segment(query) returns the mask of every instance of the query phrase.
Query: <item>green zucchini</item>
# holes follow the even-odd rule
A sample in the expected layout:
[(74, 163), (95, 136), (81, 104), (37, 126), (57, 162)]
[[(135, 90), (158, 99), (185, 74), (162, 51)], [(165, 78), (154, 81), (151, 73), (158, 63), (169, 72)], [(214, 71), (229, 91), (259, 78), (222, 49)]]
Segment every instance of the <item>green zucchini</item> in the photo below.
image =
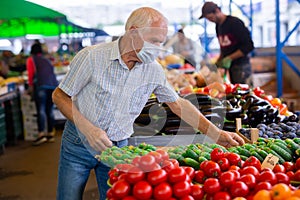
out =
[(191, 149), (188, 148), (186, 151), (186, 155), (185, 153), (186, 156), (183, 156), (187, 158), (187, 157), (191, 158), (195, 160), (198, 160), (199, 156), (196, 154), (198, 153), (196, 153)]

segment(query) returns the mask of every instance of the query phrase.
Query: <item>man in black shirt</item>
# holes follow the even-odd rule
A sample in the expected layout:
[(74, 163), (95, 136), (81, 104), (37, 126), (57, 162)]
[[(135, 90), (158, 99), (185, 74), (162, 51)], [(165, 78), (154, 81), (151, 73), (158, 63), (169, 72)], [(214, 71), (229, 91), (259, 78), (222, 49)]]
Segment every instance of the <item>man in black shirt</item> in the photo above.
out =
[(212, 2), (205, 2), (202, 8), (202, 14), (198, 19), (205, 18), (212, 22), (216, 23), (216, 32), (220, 46), (220, 55), (216, 63), (217, 67), (221, 67), (229, 70), (230, 78), (231, 83), (246, 83), (251, 84), (251, 67), (248, 55), (254, 48), (253, 42), (251, 38), (249, 30), (245, 26), (243, 22), (239, 18), (229, 15), (225, 15), (221, 10), (219, 6)]

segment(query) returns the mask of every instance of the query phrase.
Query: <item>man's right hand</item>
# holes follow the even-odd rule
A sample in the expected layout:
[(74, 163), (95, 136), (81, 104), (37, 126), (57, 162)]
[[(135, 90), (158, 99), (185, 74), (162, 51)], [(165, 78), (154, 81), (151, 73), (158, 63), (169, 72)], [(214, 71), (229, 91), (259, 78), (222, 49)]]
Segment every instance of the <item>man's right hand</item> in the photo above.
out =
[(101, 129), (97, 127), (94, 126), (89, 128), (89, 132), (87, 133), (85, 133), (87, 140), (91, 147), (97, 151), (101, 152), (107, 149), (108, 148), (112, 147), (112, 145), (113, 145), (111, 141), (108, 137), (106, 132)]

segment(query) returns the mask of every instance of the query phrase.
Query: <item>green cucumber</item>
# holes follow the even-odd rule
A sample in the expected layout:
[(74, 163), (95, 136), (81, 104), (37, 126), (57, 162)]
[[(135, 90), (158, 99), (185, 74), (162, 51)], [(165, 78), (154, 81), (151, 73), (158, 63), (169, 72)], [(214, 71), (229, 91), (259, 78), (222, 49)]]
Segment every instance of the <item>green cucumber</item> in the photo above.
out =
[(200, 169), (200, 163), (198, 161), (191, 158), (187, 158), (189, 157), (185, 158), (183, 159), (185, 160), (183, 160), (186, 165), (189, 166), (190, 166), (197, 170)]
[(204, 161), (205, 161), (209, 160), (205, 158), (206, 157), (200, 156), (198, 160), (200, 164)]
[(277, 142), (273, 143), (277, 145), (280, 147), (290, 154), (291, 156), (293, 154), (292, 150), (288, 147), (286, 143), (282, 143)]
[(199, 155), (202, 157), (204, 157), (208, 160), (212, 159), (211, 158), (210, 153), (206, 152), (203, 152)]
[(287, 144), (288, 148), (289, 148), (294, 152), (298, 149), (300, 149), (300, 145), (299, 145), (296, 143), (291, 139), (286, 139), (285, 141)]
[(268, 153), (272, 154), (277, 157), (279, 158), (279, 163), (282, 164), (286, 161), (275, 151), (267, 147), (265, 147), (264, 150)]
[(186, 151), (186, 152), (184, 157), (188, 158), (187, 157), (191, 158), (195, 160), (198, 160), (199, 156), (196, 154), (198, 153), (196, 153), (191, 149), (188, 148)]
[(250, 150), (253, 148), (256, 148), (256, 145), (247, 143), (242, 146), (243, 147), (249, 151)]
[(247, 149), (240, 146), (238, 146), (237, 149), (239, 151), (239, 155), (244, 155), (242, 156), (250, 157), (251, 155), (250, 151), (247, 150)]
[(250, 152), (251, 156), (254, 156), (262, 163), (264, 159), (261, 155), (260, 157), (260, 155), (257, 151), (256, 153), (256, 150), (253, 150)]
[(224, 146), (214, 143), (215, 144), (211, 144), (210, 147), (210, 148), (214, 149), (215, 148), (219, 148), (223, 150), (223, 152), (228, 152), (228, 151)]
[(244, 161), (248, 159), (248, 157), (243, 155), (240, 155), (240, 158)]
[(258, 149), (257, 151), (260, 156), (264, 159), (266, 158), (268, 154), (265, 150), (261, 149)]
[(280, 155), (285, 161), (292, 161), (292, 155), (290, 154), (282, 148), (276, 144), (275, 143), (271, 145), (270, 148)]
[(296, 144), (300, 144), (300, 138), (293, 138), (293, 140)]

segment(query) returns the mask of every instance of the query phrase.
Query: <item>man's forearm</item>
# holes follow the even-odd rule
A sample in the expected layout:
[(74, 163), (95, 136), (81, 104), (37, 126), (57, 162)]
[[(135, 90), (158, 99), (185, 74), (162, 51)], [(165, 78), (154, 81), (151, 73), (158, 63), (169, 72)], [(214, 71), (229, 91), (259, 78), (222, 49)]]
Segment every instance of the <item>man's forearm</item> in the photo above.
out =
[(183, 99), (179, 99), (177, 105), (175, 103), (169, 104), (168, 105), (174, 113), (181, 117), (184, 121), (196, 129), (200, 131), (205, 134), (211, 133), (215, 133), (219, 131), (219, 129), (206, 118), (194, 105), (187, 100)]
[(52, 95), (52, 99), (54, 103), (60, 111), (66, 118), (72, 122), (74, 122), (72, 108), (72, 102), (71, 97), (70, 97), (63, 92), (60, 88), (56, 88), (53, 93)]

